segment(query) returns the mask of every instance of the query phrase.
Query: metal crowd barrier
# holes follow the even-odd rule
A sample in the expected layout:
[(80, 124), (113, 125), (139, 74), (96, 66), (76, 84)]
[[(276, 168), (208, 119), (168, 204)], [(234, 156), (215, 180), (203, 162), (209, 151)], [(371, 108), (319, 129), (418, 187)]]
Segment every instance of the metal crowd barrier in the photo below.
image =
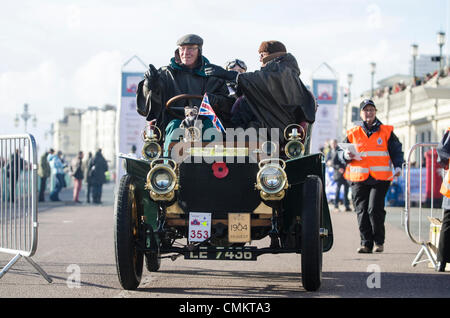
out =
[[(440, 207), (434, 207), (434, 179), (435, 169), (434, 160), (437, 156), (433, 150), (431, 153), (431, 190), (430, 207), (423, 207), (423, 200), (422, 185), (426, 183), (426, 178), (423, 178), (422, 173), (424, 169), (420, 169), (418, 181), (419, 185), (419, 189), (418, 208), (413, 210), (411, 207), (411, 165), (413, 158), (413, 154), (418, 148), (419, 152), (419, 167), (423, 167), (423, 148), (431, 148), (432, 150), (438, 146), (438, 143), (418, 143), (411, 147), (407, 156), (405, 180), (405, 203), (404, 218), (403, 218), (406, 234), (408, 235), (412, 242), (420, 246), (420, 250), (414, 259), (411, 265), (414, 266), (422, 262), (431, 262), (434, 268), (437, 268), (436, 252), (435, 251), (432, 243), (425, 236), (423, 223), (425, 223), (425, 217), (434, 217), (433, 213), (435, 212), (436, 208), (440, 210)], [(411, 224), (411, 220), (415, 223), (414, 230)], [(425, 227), (426, 232), (429, 236), (429, 228)], [(421, 260), (425, 254), (426, 258), (427, 259)]]
[(31, 257), (35, 254), (38, 243), (37, 182), (37, 169), (38, 165), (35, 140), (33, 136), (29, 134), (22, 135), (6, 135), (0, 136), (0, 252), (15, 255), (11, 261), (0, 271), (0, 279), (4, 276), (9, 269), (23, 257), (50, 283), (52, 280), (46, 273)]

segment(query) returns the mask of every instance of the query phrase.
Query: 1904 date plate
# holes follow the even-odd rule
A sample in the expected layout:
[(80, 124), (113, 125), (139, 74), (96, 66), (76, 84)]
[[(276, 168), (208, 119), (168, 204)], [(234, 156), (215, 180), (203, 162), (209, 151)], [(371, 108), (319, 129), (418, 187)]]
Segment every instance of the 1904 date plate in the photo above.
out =
[(217, 247), (216, 248), (200, 247), (198, 250), (185, 253), (184, 256), (185, 259), (206, 260), (238, 260), (255, 261), (257, 258), (256, 247)]

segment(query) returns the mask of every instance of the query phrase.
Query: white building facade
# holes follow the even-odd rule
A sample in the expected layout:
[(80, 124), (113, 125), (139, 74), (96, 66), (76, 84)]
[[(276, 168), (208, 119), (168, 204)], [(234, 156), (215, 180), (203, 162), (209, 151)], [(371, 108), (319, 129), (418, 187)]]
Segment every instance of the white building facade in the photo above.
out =
[(54, 126), (54, 137), (53, 148), (57, 151), (61, 150), (65, 156), (66, 161), (69, 161), (77, 155), (79, 151), (83, 151), (86, 159), (89, 152), (94, 155), (98, 149), (102, 149), (102, 153), (108, 163), (110, 170), (114, 169), (116, 161), (115, 136), (116, 106), (106, 105), (103, 107), (89, 107), (83, 110), (70, 108), (64, 109), (64, 119), (57, 122)]
[[(424, 142), (439, 142), (441, 139), (445, 130), (450, 126), (450, 76), (431, 80), (424, 85), (414, 87), (409, 86), (403, 91), (393, 94), (386, 93), (380, 98), (374, 97), (373, 100), (377, 108), (377, 118), (385, 124), (394, 125), (394, 132), (402, 143), (405, 156), (414, 144)], [(370, 98), (370, 95), (353, 100), (344, 107), (344, 125), (343, 136), (346, 136), (346, 130), (354, 126), (353, 122), (359, 120), (359, 105), (363, 98)]]
[(57, 151), (62, 151), (64, 155), (66, 160), (70, 159), (76, 156), (80, 150), (80, 137), (81, 117), (82, 111), (78, 109), (72, 108), (64, 108), (64, 116), (62, 120), (57, 121), (54, 125), (53, 144), (53, 148)]

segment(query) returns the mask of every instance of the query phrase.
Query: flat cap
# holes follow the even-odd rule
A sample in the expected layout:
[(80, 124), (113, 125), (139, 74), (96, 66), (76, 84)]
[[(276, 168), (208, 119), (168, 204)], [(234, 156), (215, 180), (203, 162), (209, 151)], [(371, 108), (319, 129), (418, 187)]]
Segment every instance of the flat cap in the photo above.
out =
[(203, 44), (203, 40), (200, 36), (193, 34), (188, 34), (183, 36), (176, 42), (177, 46), (186, 45), (197, 45), (202, 46)]

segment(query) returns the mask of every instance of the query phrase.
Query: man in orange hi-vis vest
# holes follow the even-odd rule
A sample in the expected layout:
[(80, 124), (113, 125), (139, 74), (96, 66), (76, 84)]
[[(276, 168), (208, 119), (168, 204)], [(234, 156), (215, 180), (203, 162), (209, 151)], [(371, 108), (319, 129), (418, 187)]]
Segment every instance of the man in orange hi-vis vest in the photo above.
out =
[(360, 105), (360, 116), (363, 121), (356, 123), (355, 127), (348, 130), (344, 144), (352, 146), (355, 151), (351, 151), (350, 147), (338, 149), (338, 159), (347, 164), (344, 176), (351, 184), (352, 199), (358, 222), (361, 242), (357, 252), (362, 253), (383, 252), (385, 239), (385, 197), (393, 178), (399, 176), (401, 172), (401, 167), (404, 161), (402, 145), (393, 131), (393, 126), (382, 124), (376, 117), (376, 107), (373, 101), (365, 98)]
[(449, 171), (450, 153), (450, 126), (445, 132), (443, 137), (438, 147), (437, 146), (438, 162), (441, 167), (447, 170), (441, 186), (440, 192), (444, 195), (442, 203), (442, 207), (444, 211), (443, 221), (441, 226), (437, 257), (438, 262), (439, 262), (437, 270), (443, 272), (445, 271), (446, 263), (450, 263), (450, 175)]

